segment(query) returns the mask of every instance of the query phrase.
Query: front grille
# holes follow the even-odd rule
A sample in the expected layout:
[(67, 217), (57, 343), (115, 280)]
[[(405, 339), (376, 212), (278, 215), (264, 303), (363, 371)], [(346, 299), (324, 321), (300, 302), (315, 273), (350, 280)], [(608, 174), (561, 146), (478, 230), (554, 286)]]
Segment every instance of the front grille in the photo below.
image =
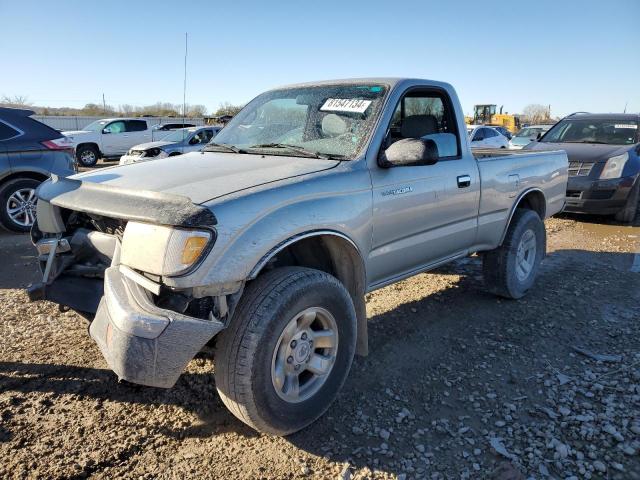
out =
[(569, 162), (569, 166), (568, 173), (569, 176), (588, 176), (590, 173), (594, 165), (594, 163), (573, 162)]

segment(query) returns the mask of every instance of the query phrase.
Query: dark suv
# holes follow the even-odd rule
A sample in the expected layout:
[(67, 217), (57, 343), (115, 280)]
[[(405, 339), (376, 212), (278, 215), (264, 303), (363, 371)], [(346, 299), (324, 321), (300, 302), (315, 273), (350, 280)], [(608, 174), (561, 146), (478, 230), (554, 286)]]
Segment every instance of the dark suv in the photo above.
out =
[(36, 211), (35, 189), (53, 173), (59, 176), (67, 176), (76, 173), (72, 145), (60, 132), (30, 117), (34, 112), (30, 110), (0, 107), (0, 224), (12, 231), (23, 232), (29, 231), (35, 219)]
[(525, 146), (524, 150), (566, 150), (569, 161), (569, 177), (565, 211), (581, 213), (606, 214), (615, 215), (616, 220), (627, 223), (632, 223), (639, 209), (640, 191), (640, 114), (597, 114), (579, 113), (566, 117), (556, 124), (538, 140)]

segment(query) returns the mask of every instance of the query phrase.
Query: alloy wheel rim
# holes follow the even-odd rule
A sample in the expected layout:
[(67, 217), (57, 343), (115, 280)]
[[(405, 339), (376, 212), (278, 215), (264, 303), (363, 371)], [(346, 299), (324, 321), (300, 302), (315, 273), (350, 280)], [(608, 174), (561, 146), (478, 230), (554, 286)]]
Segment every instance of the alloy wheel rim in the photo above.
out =
[(81, 154), (80, 158), (83, 163), (92, 163), (95, 159), (95, 153), (90, 150), (86, 150), (81, 153)]
[(335, 363), (338, 345), (338, 332), (336, 320), (330, 312), (320, 307), (310, 307), (297, 314), (290, 320), (281, 333), (272, 357), (271, 376), (273, 386), (278, 396), (283, 400), (289, 403), (298, 403), (307, 400), (319, 391), (325, 383), (329, 376)]
[(529, 229), (524, 232), (518, 245), (516, 256), (516, 275), (519, 281), (523, 281), (527, 279), (531, 273), (535, 264), (535, 260), (537, 252), (536, 238), (533, 230)]
[(8, 215), (11, 220), (18, 225), (25, 227), (32, 226), (36, 218), (36, 207), (37, 199), (35, 196), (35, 188), (23, 188), (17, 190), (10, 195), (7, 200), (6, 209)]

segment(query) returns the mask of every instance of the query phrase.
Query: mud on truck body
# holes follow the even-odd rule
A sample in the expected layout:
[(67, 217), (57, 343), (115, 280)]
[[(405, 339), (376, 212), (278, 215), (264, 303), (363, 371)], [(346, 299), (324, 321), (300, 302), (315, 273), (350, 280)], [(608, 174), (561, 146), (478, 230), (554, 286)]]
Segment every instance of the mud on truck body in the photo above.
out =
[(47, 299), (76, 310), (91, 320), (89, 332), (118, 378), (155, 387), (172, 387), (190, 360), (206, 343), (215, 341), (215, 381), (220, 397), (235, 416), (259, 431), (285, 436), (306, 426), (325, 413), (347, 377), (355, 353), (367, 355), (366, 293), (473, 253), (481, 253), (487, 288), (506, 298), (520, 298), (532, 287), (546, 248), (543, 219), (563, 209), (567, 177), (567, 158), (563, 152), (517, 154), (470, 153), (463, 113), (454, 90), (449, 84), (427, 80), (380, 78), (332, 81), (288, 86), (266, 92), (249, 103), (202, 152), (186, 154), (177, 162), (173, 159), (101, 169), (66, 179), (54, 178), (39, 187), (38, 221), (31, 234), (43, 269), (43, 280), (29, 289), (31, 300)]

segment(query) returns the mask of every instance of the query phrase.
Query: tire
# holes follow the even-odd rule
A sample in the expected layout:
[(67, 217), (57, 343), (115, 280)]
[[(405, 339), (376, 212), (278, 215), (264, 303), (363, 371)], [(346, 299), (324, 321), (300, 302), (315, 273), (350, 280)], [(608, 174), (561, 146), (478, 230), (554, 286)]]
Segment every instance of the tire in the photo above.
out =
[[(540, 264), (546, 253), (546, 233), (543, 221), (535, 211), (524, 209), (517, 209), (512, 219), (503, 243), (500, 247), (485, 253), (483, 257), (483, 273), (486, 286), (492, 293), (506, 298), (515, 299), (522, 298), (534, 284)], [(531, 245), (535, 246), (535, 252), (526, 248)], [(524, 263), (519, 260), (521, 253), (523, 257)], [(518, 268), (524, 265), (528, 268)]]
[(24, 233), (29, 231), (36, 217), (36, 203), (35, 190), (41, 182), (37, 180), (29, 178), (19, 178), (10, 181), (0, 186), (0, 222), (6, 228), (11, 231)]
[(640, 176), (636, 181), (636, 182), (629, 195), (626, 203), (622, 210), (615, 214), (615, 219), (620, 222), (627, 224), (633, 223), (638, 212), (640, 201)]
[[(326, 411), (335, 398), (347, 377), (355, 353), (356, 337), (356, 317), (353, 302), (345, 288), (336, 278), (322, 271), (298, 267), (277, 268), (264, 274), (247, 286), (229, 326), (218, 339), (215, 360), (216, 387), (223, 402), (236, 417), (257, 431), (281, 436), (295, 432), (312, 423)], [(289, 373), (293, 376), (299, 375), (299, 399), (293, 400), (295, 392), (287, 378), (276, 387), (277, 374), (279, 365), (284, 365), (283, 369), (294, 369), (305, 355), (303, 340), (315, 339), (315, 346), (310, 348), (312, 358), (320, 354), (334, 358), (325, 375), (317, 375), (301, 366), (300, 373)], [(301, 313), (317, 310), (315, 320), (311, 325), (317, 327), (333, 316), (336, 333), (334, 347), (318, 348), (323, 342), (315, 329), (313, 336), (286, 336), (288, 326), (302, 324), (307, 317)], [(299, 339), (295, 350), (288, 352), (294, 343), (286, 338)]]
[(97, 163), (100, 155), (98, 150), (95, 146), (89, 145), (83, 145), (78, 147), (76, 151), (76, 158), (79, 164), (83, 166), (88, 167), (95, 166)]

